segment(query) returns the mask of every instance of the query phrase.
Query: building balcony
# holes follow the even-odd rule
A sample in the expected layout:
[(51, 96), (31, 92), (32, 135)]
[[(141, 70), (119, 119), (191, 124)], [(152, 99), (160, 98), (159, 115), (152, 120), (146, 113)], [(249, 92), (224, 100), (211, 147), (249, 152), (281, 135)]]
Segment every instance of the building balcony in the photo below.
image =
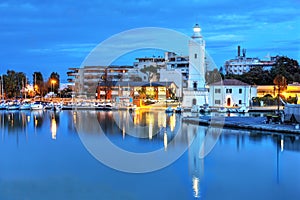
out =
[(72, 71), (67, 72), (67, 75), (70, 76), (77, 76), (78, 74), (79, 73)]
[(76, 82), (75, 81), (75, 79), (69, 78), (68, 77), (67, 82), (72, 83)]

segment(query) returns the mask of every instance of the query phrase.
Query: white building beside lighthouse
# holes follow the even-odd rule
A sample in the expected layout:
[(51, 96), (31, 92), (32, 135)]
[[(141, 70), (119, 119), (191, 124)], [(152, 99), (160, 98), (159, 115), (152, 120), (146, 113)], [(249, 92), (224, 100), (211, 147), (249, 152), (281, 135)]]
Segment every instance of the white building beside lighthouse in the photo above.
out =
[(205, 62), (205, 42), (202, 37), (200, 25), (196, 24), (193, 29), (194, 33), (189, 42), (189, 68), (188, 87), (183, 89), (183, 99), (182, 106), (185, 108), (189, 108), (196, 109), (200, 106), (208, 103), (208, 91), (205, 84), (206, 63)]

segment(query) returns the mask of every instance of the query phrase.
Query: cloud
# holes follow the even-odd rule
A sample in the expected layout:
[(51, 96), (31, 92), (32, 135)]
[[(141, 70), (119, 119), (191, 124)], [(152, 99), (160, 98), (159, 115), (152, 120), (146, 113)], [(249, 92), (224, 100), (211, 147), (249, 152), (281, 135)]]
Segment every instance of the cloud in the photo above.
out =
[[(238, 2), (234, 0), (192, 0), (188, 2), (179, 0), (166, 3), (158, 0), (131, 0), (125, 1), (119, 0), (111, 1), (97, 0), (83, 1), (61, 0), (44, 1), (34, 0), (8, 0), (0, 2), (0, 43), (2, 64), (16, 62), (15, 54), (18, 54), (18, 64), (22, 62), (34, 65), (39, 64), (44, 65), (48, 63), (60, 63), (80, 64), (88, 52), (94, 48), (97, 44), (115, 34), (132, 28), (149, 27), (161, 27), (173, 29), (192, 36), (192, 26), (198, 22), (202, 28), (202, 34), (206, 42), (207, 47), (218, 59), (220, 64), (231, 55), (235, 57), (235, 47), (240, 44), (258, 53), (264, 49), (271, 48), (276, 52), (277, 48), (294, 55), (299, 59), (299, 44), (294, 41), (299, 38), (300, 30), (298, 12), (300, 4), (298, 0), (275, 0), (271, 1), (251, 0), (244, 2)], [(40, 54), (43, 59), (39, 58)], [(138, 40), (136, 44), (140, 44)], [(119, 44), (123, 48), (127, 48)]]
[(8, 12), (35, 12), (39, 10), (38, 7), (31, 3), (27, 2), (16, 2), (10, 1), (12, 2), (4, 2), (0, 3), (0, 11), (3, 12), (7, 11)]
[(76, 44), (59, 44), (52, 46), (54, 47), (40, 48), (34, 48), (26, 50), (30, 53), (39, 54), (55, 54), (57, 53), (66, 54), (70, 56), (76, 56), (74, 57), (81, 56), (79, 57), (85, 56), (94, 48), (95, 48), (97, 44), (91, 43), (80, 43)]

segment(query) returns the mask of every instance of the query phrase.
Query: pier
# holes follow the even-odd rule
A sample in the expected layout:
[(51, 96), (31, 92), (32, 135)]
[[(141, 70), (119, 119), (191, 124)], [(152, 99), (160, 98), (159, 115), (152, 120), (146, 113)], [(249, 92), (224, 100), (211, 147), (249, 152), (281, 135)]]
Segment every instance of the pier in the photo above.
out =
[(237, 129), (243, 129), (252, 130), (263, 131), (276, 132), (283, 133), (300, 134), (299, 125), (297, 124), (291, 124), (271, 123), (267, 123), (267, 118), (265, 117), (249, 117), (241, 116), (243, 117), (238, 116), (232, 117), (219, 117), (219, 121), (217, 116), (213, 120), (211, 116), (202, 116), (200, 117), (185, 117), (183, 118), (183, 122), (199, 125), (218, 127), (230, 128)]

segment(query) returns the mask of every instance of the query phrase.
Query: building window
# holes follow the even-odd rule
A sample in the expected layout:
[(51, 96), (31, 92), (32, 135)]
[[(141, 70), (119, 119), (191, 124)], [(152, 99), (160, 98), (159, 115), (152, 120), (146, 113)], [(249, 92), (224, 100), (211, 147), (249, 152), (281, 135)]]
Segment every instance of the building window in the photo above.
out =
[(242, 89), (240, 88), (239, 90), (239, 94), (242, 94)]
[(197, 59), (197, 54), (194, 54), (194, 58)]
[(197, 81), (193, 82), (193, 89), (196, 90), (197, 90), (197, 82), (195, 82)]
[(192, 105), (196, 105), (197, 104), (197, 100), (195, 99), (192, 100)]
[(220, 105), (221, 103), (221, 101), (219, 100), (215, 100), (215, 104), (216, 104)]
[(239, 100), (239, 104), (242, 104), (242, 100)]
[(221, 93), (221, 89), (215, 89), (215, 93)]
[(232, 89), (226, 89), (226, 93), (232, 93)]

